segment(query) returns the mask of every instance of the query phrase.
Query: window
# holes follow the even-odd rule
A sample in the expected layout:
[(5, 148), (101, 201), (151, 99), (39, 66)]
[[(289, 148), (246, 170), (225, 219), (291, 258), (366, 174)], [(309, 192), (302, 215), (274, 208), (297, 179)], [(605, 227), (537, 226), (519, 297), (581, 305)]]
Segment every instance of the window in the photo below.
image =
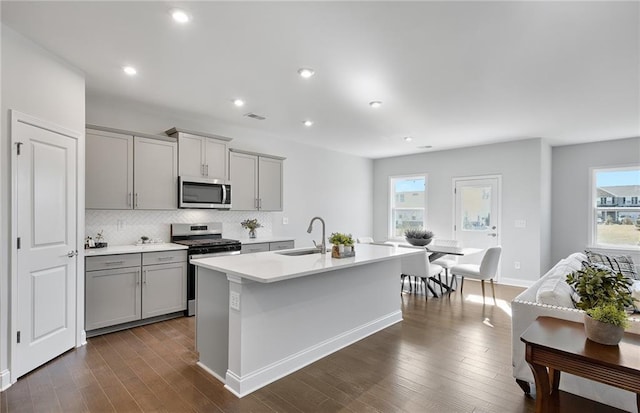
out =
[(411, 228), (422, 228), (426, 226), (426, 216), (425, 212), (426, 198), (426, 175), (420, 175), (416, 176), (410, 176), (394, 177), (390, 178), (390, 209), (388, 237), (392, 239), (404, 238), (404, 230)]
[(640, 165), (632, 167), (597, 169), (593, 169), (593, 186), (592, 198), (594, 207), (593, 218), (592, 244), (595, 246), (640, 249), (640, 205), (638, 201), (640, 194)]

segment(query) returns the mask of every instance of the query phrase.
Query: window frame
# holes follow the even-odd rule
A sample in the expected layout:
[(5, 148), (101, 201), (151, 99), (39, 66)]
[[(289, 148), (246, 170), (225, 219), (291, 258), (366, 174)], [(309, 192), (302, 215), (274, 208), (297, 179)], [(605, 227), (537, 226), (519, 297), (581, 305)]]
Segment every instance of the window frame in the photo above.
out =
[[(627, 164), (625, 165), (591, 167), (590, 172), (589, 209), (589, 238), (588, 242), (589, 248), (594, 248), (606, 250), (617, 250), (631, 252), (636, 252), (640, 251), (640, 246), (598, 243), (597, 234), (597, 220), (599, 212), (609, 210), (618, 210), (622, 208), (616, 207), (615, 197), (613, 197), (611, 203), (607, 202), (606, 207), (598, 209), (597, 185), (597, 181), (596, 177), (599, 172), (609, 172), (631, 170), (640, 170), (640, 164)], [(636, 211), (640, 212), (640, 207), (631, 207), (630, 211)], [(607, 200), (612, 197), (607, 197)]]
[(395, 223), (394, 220), (394, 213), (395, 196), (394, 181), (401, 179), (424, 179), (425, 183), (423, 214), (423, 228), (427, 228), (427, 216), (428, 194), (428, 173), (419, 173), (417, 174), (409, 174), (393, 175), (388, 177), (388, 196), (387, 231), (387, 239), (391, 241), (401, 241), (405, 239), (404, 236), (400, 237), (394, 236)]

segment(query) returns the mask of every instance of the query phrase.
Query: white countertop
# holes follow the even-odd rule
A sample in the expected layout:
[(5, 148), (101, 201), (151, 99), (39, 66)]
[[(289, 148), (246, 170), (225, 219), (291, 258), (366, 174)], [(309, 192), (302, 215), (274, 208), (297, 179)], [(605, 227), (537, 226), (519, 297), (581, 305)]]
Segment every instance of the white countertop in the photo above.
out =
[(253, 238), (243, 237), (238, 239), (243, 245), (253, 244), (260, 243), (281, 242), (282, 241), (295, 241), (295, 239), (291, 237), (261, 237)]
[(286, 256), (278, 253), (289, 251), (304, 250), (309, 248), (265, 252), (198, 259), (191, 260), (191, 263), (201, 267), (218, 271), (263, 283), (270, 283), (335, 270), (391, 259), (405, 255), (425, 253), (425, 249), (399, 248), (387, 245), (355, 244), (356, 256), (347, 258), (331, 258), (331, 252), (324, 255), (318, 253), (298, 256)]
[(171, 243), (159, 243), (155, 244), (146, 244), (124, 245), (114, 246), (103, 248), (84, 249), (84, 256), (96, 256), (120, 254), (163, 251), (176, 250), (185, 250), (189, 248), (187, 246)]

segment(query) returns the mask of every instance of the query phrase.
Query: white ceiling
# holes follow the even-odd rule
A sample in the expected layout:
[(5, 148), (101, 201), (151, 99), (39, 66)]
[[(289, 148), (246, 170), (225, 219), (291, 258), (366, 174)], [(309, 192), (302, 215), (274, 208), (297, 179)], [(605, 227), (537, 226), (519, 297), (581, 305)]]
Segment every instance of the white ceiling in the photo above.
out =
[[(546, 138), (553, 145), (640, 136), (640, 2), (176, 2), (2, 2), (2, 22), (85, 71), (88, 93), (113, 95), (201, 115), (220, 121), (257, 129), (290, 140), (323, 146), (362, 156), (376, 158), (425, 151), (417, 146), (432, 145), (434, 150), (535, 137)], [(178, 6), (193, 14), (193, 22), (180, 26), (170, 18), (169, 9)], [(295, 73), (299, 67), (313, 67), (317, 75), (306, 81)], [(122, 73), (122, 65), (135, 65), (139, 75), (130, 78)], [(242, 116), (249, 111), (268, 117), (262, 122)], [(233, 107), (231, 100), (240, 96), (248, 102), (244, 108)], [(367, 102), (383, 100), (382, 107), (374, 111)], [(310, 129), (301, 124), (306, 118), (316, 122)], [(406, 135), (414, 138), (409, 144), (402, 139)]]

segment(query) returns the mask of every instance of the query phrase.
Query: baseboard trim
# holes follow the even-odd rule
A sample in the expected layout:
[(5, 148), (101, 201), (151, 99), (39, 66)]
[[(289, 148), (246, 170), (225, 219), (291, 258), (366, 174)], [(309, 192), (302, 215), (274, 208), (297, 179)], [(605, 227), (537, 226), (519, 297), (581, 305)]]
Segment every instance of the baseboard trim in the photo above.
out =
[(225, 383), (225, 379), (209, 368), (205, 365), (199, 361), (195, 363), (207, 373), (211, 375), (223, 383)]
[[(399, 310), (326, 340), (318, 344), (284, 358), (272, 364), (243, 376), (239, 376), (230, 370), (226, 371), (226, 380), (222, 380), (229, 391), (238, 397), (243, 397), (255, 391), (322, 358), (392, 325), (402, 321), (402, 312)], [(215, 376), (207, 367), (197, 363), (211, 374)]]
[(523, 287), (527, 288), (534, 284), (537, 280), (532, 281), (512, 278), (507, 278), (501, 277), (500, 280), (500, 284), (519, 287)]
[(7, 389), (11, 386), (10, 375), (10, 371), (5, 369), (1, 372), (0, 373), (0, 391), (3, 391)]

